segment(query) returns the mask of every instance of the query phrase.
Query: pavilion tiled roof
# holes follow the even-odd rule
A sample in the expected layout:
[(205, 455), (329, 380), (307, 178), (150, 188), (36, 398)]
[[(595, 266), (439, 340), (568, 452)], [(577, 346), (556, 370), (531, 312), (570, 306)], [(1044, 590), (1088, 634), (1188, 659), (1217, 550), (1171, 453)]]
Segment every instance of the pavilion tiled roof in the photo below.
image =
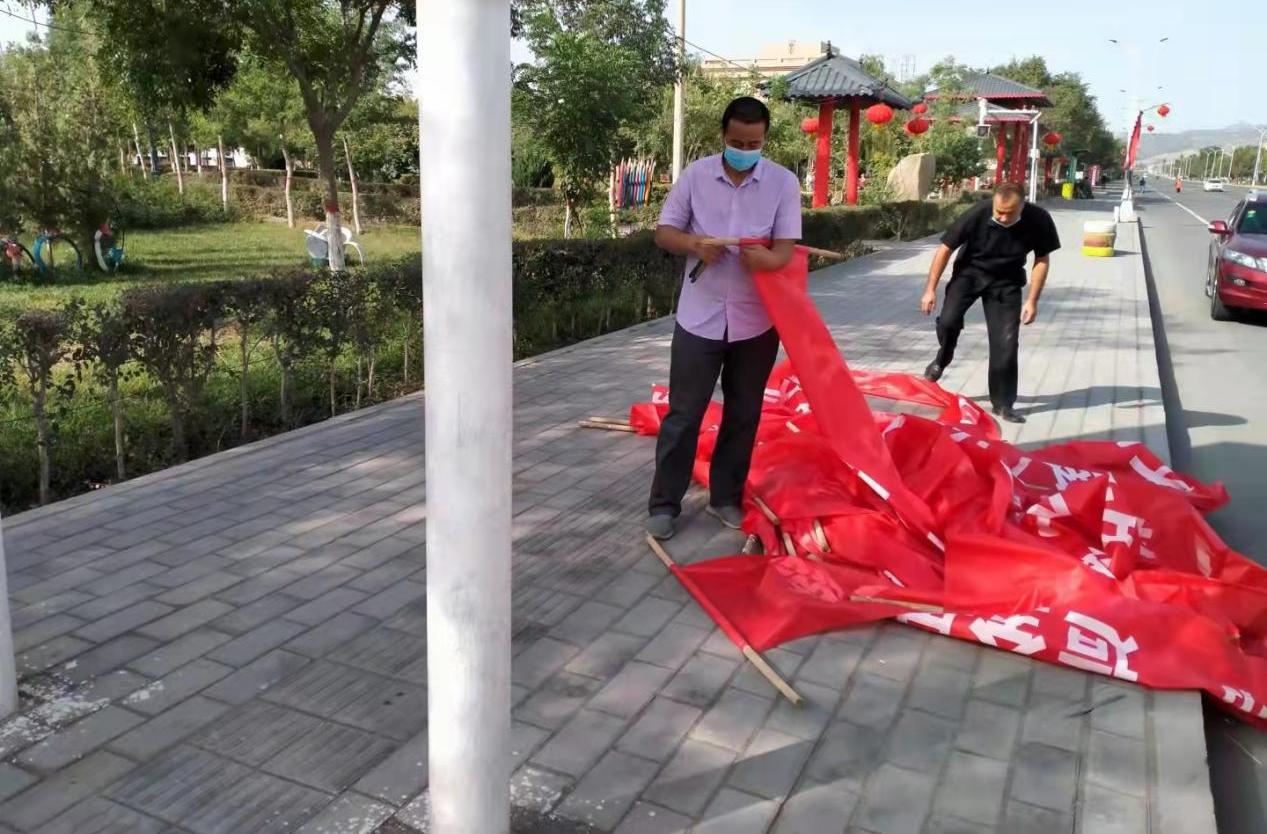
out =
[(860, 98), (866, 103), (882, 102), (898, 109), (909, 109), (912, 105), (911, 101), (882, 81), (869, 74), (856, 60), (835, 54), (824, 56), (786, 76), (789, 97), (793, 99), (820, 101), (831, 99)]

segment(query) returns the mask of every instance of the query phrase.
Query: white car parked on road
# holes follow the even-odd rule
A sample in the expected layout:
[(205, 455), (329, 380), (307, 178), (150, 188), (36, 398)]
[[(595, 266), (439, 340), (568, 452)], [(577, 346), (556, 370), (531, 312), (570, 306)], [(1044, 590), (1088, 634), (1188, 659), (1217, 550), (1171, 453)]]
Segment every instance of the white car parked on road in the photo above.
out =
[(1216, 191), (1221, 192), (1225, 191), (1224, 179), (1216, 177), (1204, 180), (1203, 185), (1203, 191), (1208, 192)]

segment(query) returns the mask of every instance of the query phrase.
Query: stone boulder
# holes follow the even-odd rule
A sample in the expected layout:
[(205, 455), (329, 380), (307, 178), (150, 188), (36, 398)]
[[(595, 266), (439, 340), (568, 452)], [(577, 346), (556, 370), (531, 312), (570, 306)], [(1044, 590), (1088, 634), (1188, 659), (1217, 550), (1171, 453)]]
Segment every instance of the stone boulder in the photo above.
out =
[(887, 184), (894, 200), (906, 201), (911, 200), (922, 200), (932, 191), (935, 168), (935, 157), (927, 152), (907, 156), (900, 160), (888, 175)]

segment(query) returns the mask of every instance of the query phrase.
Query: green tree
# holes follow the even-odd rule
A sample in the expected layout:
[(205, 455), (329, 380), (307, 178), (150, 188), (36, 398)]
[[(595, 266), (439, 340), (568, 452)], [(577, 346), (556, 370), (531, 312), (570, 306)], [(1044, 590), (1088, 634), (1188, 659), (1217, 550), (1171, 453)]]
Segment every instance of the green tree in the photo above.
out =
[(524, 34), (537, 62), (516, 67), (515, 82), (519, 94), (512, 98), (516, 117), (532, 129), (551, 162), (556, 181), (563, 193), (566, 207), (565, 236), (569, 236), (577, 205), (593, 194), (595, 183), (605, 178), (622, 144), (621, 129), (644, 118), (654, 105), (658, 92), (676, 73), (670, 28), (664, 17), (664, 0), (571, 0), (567, 2), (525, 2), (521, 8)]

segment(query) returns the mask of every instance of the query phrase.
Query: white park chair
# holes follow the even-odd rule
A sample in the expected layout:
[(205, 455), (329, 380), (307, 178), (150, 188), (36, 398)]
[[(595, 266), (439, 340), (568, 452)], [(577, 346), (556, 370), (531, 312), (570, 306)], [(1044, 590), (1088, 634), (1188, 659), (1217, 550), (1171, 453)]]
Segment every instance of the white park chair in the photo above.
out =
[[(329, 256), (328, 231), (325, 223), (319, 223), (315, 229), (305, 230), (307, 251), (315, 266), (328, 264)], [(341, 235), (345, 252), (351, 250), (357, 253), (360, 265), (364, 266), (364, 255), (359, 243), (354, 240), (353, 230), (347, 226), (340, 226)]]

